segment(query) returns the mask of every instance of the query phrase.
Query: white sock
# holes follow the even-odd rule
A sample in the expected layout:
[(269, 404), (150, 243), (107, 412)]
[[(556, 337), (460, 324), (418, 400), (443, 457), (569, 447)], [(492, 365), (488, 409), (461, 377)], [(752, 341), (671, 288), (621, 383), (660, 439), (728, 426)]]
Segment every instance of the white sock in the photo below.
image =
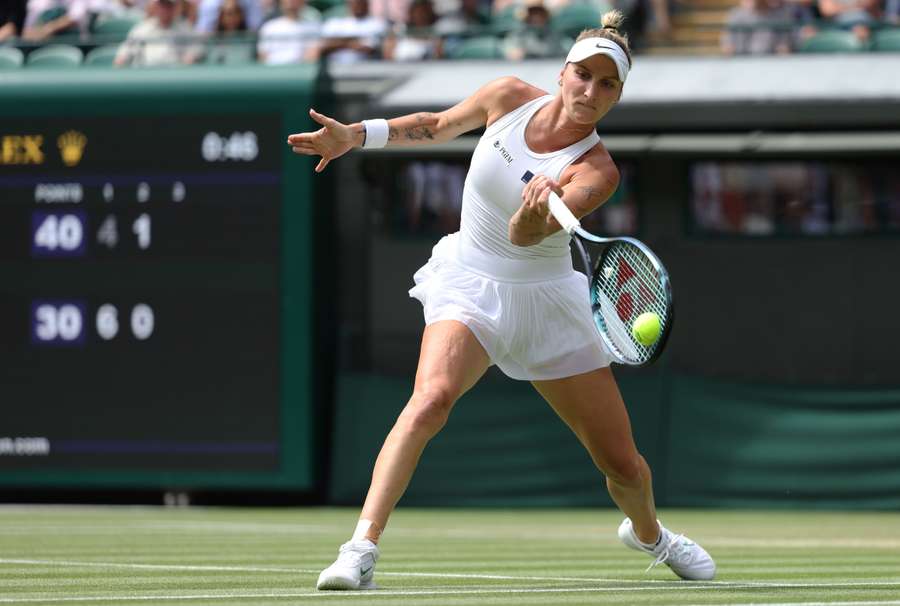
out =
[(659, 545), (662, 540), (663, 535), (662, 526), (658, 522), (659, 528), (659, 533), (658, 537), (656, 541), (652, 543), (645, 543), (640, 540), (637, 536), (632, 527), (632, 531), (638, 543), (643, 547), (649, 550), (655, 550)]
[(357, 541), (368, 540), (367, 535), (371, 527), (375, 524), (369, 520), (365, 519), (360, 519), (352, 536), (351, 541)]

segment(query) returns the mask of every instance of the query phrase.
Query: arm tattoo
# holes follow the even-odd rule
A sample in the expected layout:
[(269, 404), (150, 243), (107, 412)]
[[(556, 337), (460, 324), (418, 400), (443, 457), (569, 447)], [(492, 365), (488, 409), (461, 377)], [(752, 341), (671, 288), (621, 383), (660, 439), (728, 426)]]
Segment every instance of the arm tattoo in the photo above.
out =
[[(407, 127), (403, 129), (403, 138), (407, 140), (422, 140), (427, 139), (432, 140), (434, 139), (434, 135), (431, 129), (427, 126), (417, 126), (413, 127)], [(390, 127), (388, 140), (393, 141), (401, 139), (401, 132), (399, 128)]]
[(405, 128), (405, 138), (408, 140), (413, 140), (434, 139), (434, 136), (430, 128), (426, 126), (418, 126), (418, 127)]
[(389, 133), (389, 140), (393, 141), (401, 138), (408, 141), (433, 140), (435, 136), (434, 128), (437, 123), (437, 116), (432, 113), (422, 112), (414, 115), (416, 124), (413, 126), (405, 126), (401, 128), (390, 128)]
[(596, 188), (592, 186), (582, 186), (578, 188), (584, 195), (586, 200), (590, 201), (592, 197), (601, 197), (601, 191)]

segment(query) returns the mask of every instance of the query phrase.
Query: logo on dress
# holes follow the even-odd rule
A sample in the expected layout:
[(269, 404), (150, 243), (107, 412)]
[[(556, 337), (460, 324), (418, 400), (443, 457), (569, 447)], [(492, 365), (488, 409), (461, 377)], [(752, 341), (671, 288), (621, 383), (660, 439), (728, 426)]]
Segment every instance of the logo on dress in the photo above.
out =
[(499, 140), (495, 140), (494, 144), (494, 148), (498, 150), (500, 154), (505, 161), (508, 167), (514, 160), (514, 157), (510, 153), (504, 146), (502, 146)]

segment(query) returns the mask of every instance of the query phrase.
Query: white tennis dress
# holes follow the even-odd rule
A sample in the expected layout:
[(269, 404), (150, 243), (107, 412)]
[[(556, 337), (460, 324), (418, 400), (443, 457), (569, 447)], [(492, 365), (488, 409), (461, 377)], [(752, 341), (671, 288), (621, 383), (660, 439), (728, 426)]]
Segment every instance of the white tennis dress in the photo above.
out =
[(487, 127), (473, 154), (464, 189), (460, 232), (443, 237), (433, 249), (429, 262), (414, 274), (415, 286), (408, 293), (423, 303), (426, 325), (445, 320), (459, 320), (472, 331), (491, 359), (509, 377), (522, 380), (546, 380), (572, 376), (610, 365), (610, 360), (594, 325), (587, 294), (587, 278), (572, 268), (568, 234), (561, 230), (533, 246), (521, 247), (509, 242), (508, 222), (521, 205), (524, 173), (542, 174), (558, 181), (564, 169), (599, 142), (596, 132), (561, 150), (538, 154), (529, 149), (525, 141), (525, 128), (536, 112), (554, 97), (549, 95), (527, 102)]

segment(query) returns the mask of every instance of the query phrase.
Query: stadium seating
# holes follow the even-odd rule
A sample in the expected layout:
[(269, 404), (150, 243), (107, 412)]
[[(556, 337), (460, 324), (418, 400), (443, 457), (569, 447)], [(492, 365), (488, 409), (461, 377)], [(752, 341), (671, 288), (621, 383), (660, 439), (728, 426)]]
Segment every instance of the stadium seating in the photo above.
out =
[(34, 50), (27, 56), (25, 64), (28, 68), (42, 68), (75, 67), (81, 64), (83, 56), (82, 50), (74, 46), (59, 44), (52, 44)]
[(504, 35), (521, 27), (522, 23), (519, 17), (519, 12), (520, 8), (518, 4), (512, 4), (502, 9), (492, 16), (489, 25), (491, 31), (497, 35)]
[(307, 5), (302, 9), (301, 16), (302, 20), (313, 21), (322, 21), (323, 17), (323, 12), (314, 7)]
[(900, 52), (900, 28), (888, 29), (878, 30), (873, 33), (872, 50), (879, 52)]
[(449, 58), (454, 59), (497, 59), (502, 58), (502, 54), (499, 40), (493, 36), (476, 36), (465, 40), (449, 54)]
[(108, 67), (113, 65), (115, 57), (119, 48), (119, 44), (110, 44), (95, 48), (88, 52), (84, 59), (84, 65), (89, 66), (95, 66)]
[(0, 47), (0, 70), (20, 67), (24, 61), (24, 54), (18, 48), (10, 47)]
[(322, 19), (325, 20), (331, 18), (349, 16), (349, 10), (345, 4), (338, 4), (322, 12)]
[(585, 29), (601, 27), (601, 12), (593, 6), (588, 4), (570, 4), (561, 7), (557, 13), (551, 18), (550, 27), (557, 33), (568, 37), (575, 38)]
[(332, 8), (338, 6), (345, 6), (345, 0), (309, 0), (307, 7), (308, 6), (317, 9), (321, 14)]
[(125, 38), (129, 32), (139, 21), (132, 18), (107, 18), (109, 19), (99, 20), (92, 26), (92, 35), (101, 37), (105, 40), (120, 40)]
[(799, 52), (808, 53), (842, 53), (861, 52), (865, 50), (863, 43), (853, 34), (847, 31), (839, 30), (826, 30), (818, 33), (801, 43), (798, 49)]
[(250, 41), (248, 42), (234, 42), (227, 44), (212, 44), (207, 47), (203, 62), (207, 64), (228, 65), (243, 65), (255, 63), (256, 59), (255, 54), (255, 45)]

